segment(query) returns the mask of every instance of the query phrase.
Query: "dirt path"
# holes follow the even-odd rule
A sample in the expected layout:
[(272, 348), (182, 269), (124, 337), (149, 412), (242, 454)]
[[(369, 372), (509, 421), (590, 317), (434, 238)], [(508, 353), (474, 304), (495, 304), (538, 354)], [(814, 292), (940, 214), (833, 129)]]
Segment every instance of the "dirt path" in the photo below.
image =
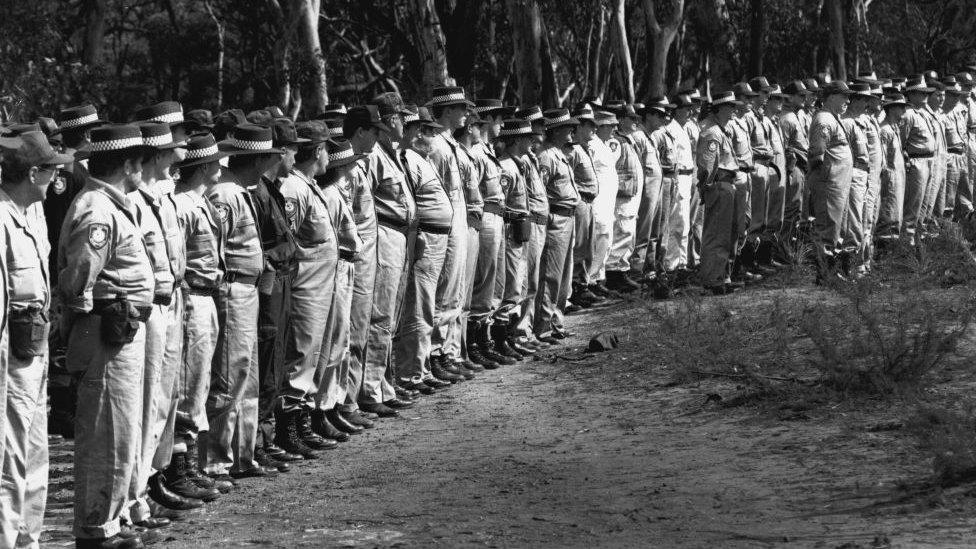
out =
[[(900, 500), (899, 481), (923, 476), (926, 465), (901, 436), (868, 428), (880, 418), (841, 410), (820, 418), (797, 414), (783, 420), (763, 418), (743, 408), (721, 409), (706, 403), (709, 386), (672, 386), (662, 364), (655, 363), (654, 326), (638, 301), (571, 318), (569, 329), (588, 336), (607, 326), (620, 326), (621, 348), (609, 353), (584, 357), (584, 337), (575, 337), (558, 352), (577, 361), (543, 359), (491, 372), (427, 400), (398, 420), (389, 420), (316, 462), (305, 463), (275, 480), (247, 481), (233, 493), (169, 528), (167, 547), (685, 547), (871, 547), (966, 547), (976, 539), (976, 522), (970, 509)], [(66, 445), (55, 447), (49, 546), (69, 546), (70, 492)]]

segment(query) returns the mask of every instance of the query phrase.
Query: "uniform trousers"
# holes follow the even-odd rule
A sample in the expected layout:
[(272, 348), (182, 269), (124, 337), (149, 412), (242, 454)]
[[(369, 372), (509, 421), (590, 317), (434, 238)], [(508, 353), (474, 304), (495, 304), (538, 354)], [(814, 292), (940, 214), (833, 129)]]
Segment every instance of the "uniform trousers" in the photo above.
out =
[(460, 330), (461, 314), (465, 297), (463, 293), (466, 275), (467, 247), (469, 236), (466, 216), (462, 212), (466, 211), (463, 200), (452, 199), (455, 213), (448, 239), (445, 257), (436, 292), (436, 311), (431, 350), (436, 354), (443, 354), (459, 358), (461, 334)]
[(670, 242), (671, 232), (671, 216), (677, 195), (678, 180), (676, 176), (662, 176), (660, 198), (652, 226), (651, 239), (654, 244), (654, 254), (646, 257), (644, 266), (645, 272), (665, 270), (665, 260), (667, 252), (672, 246)]
[(550, 212), (546, 229), (545, 245), (542, 253), (539, 289), (535, 304), (536, 311), (533, 331), (539, 337), (549, 336), (554, 328), (562, 328), (561, 312), (565, 306), (565, 301), (568, 297), (569, 277), (565, 275), (571, 271), (573, 262), (572, 250), (575, 230), (575, 215), (558, 214)]
[(504, 263), (500, 257), (499, 251), (504, 245), (504, 222), (501, 216), (487, 211), (483, 214), (479, 236), (476, 264), (472, 286), (469, 320), (474, 323), (482, 325), (490, 320), (491, 316), (500, 304), (500, 294), (496, 293), (496, 277), (499, 270), (504, 268)]
[(905, 201), (906, 185), (904, 173), (893, 173), (886, 170), (882, 175), (879, 186), (878, 209), (877, 220), (874, 231), (874, 240), (893, 240), (898, 238), (902, 230), (903, 217), (905, 209)]
[(584, 286), (592, 284), (594, 281), (590, 278), (588, 268), (593, 263), (593, 256), (592, 238), (594, 229), (593, 222), (592, 202), (582, 200), (578, 203), (575, 213), (575, 241), (573, 251), (574, 262), (572, 276), (574, 281)]
[(787, 170), (784, 203), (784, 216), (782, 230), (783, 237), (788, 237), (793, 234), (798, 226), (806, 220), (804, 200), (805, 196), (805, 174), (799, 165), (795, 165)]
[(101, 316), (89, 314), (75, 315), (67, 344), (66, 365), (69, 371), (80, 372), (76, 413), (74, 457), (74, 508), (73, 533), (76, 538), (108, 538), (120, 533), (122, 515), (127, 509), (129, 489), (138, 462), (142, 445), (143, 391), (147, 330), (144, 324), (140, 325), (131, 343), (107, 346), (101, 339)]
[(220, 329), (213, 358), (210, 389), (206, 405), (209, 428), (206, 472), (212, 475), (227, 474), (229, 470), (238, 471), (247, 470), (258, 466), (254, 456), (258, 425), (258, 336), (259, 294), (255, 286), (237, 282), (222, 282), (216, 301)]
[(176, 408), (176, 385), (181, 367), (182, 347), (182, 329), (183, 301), (181, 292), (177, 290), (173, 294), (169, 305), (153, 305), (153, 311), (146, 325), (146, 355), (143, 391), (142, 445), (139, 459), (129, 490), (131, 502), (129, 517), (133, 522), (140, 522), (151, 516), (148, 499), (148, 481), (154, 472), (165, 468), (169, 463), (172, 452), (173, 436)]
[(635, 272), (644, 273), (653, 272), (656, 268), (654, 264), (660, 242), (659, 237), (655, 240), (655, 223), (658, 219), (662, 194), (663, 179), (659, 174), (652, 177), (645, 177), (640, 202), (638, 209), (635, 233), (635, 244), (634, 251), (630, 258), (630, 270)]
[(767, 219), (767, 210), (769, 195), (770, 177), (773, 169), (757, 162), (753, 171), (749, 174), (751, 186), (750, 193), (751, 206), (750, 211), (750, 220), (747, 239), (749, 244), (756, 245), (761, 240), (765, 230)]
[(2, 481), (0, 485), (0, 547), (38, 547), (43, 524), (48, 488), (47, 392), (48, 361), (46, 351), (42, 355), (24, 360), (9, 353), (6, 376), (7, 388), (5, 403), (4, 441), (5, 447), (2, 464)]
[(612, 240), (616, 201), (616, 190), (609, 187), (606, 189), (602, 189), (594, 201), (592, 207), (592, 224), (590, 256), (589, 266), (587, 264), (588, 277), (593, 284), (605, 279), (605, 269)]
[(941, 216), (941, 211), (936, 211), (936, 204), (940, 194), (944, 193), (944, 188), (946, 184), (947, 158), (947, 153), (944, 151), (937, 152), (931, 161), (931, 174), (923, 201), (922, 210), (920, 220), (925, 229), (927, 236), (933, 234), (937, 230), (938, 226), (937, 217)]
[(419, 382), (432, 376), (427, 364), (436, 315), (436, 293), (448, 247), (449, 235), (423, 231), (419, 231), (416, 238), (412, 263), (409, 268), (404, 297), (401, 320), (394, 346), (394, 355), (398, 379), (406, 381)]
[(689, 202), (689, 216), (690, 226), (688, 238), (687, 255), (686, 261), (689, 268), (696, 268), (700, 263), (702, 244), (703, 218), (704, 210), (700, 193), (698, 188), (693, 179), (690, 191), (691, 195)]
[(735, 256), (739, 255), (747, 240), (748, 232), (751, 216), (751, 191), (752, 185), (749, 177), (747, 173), (739, 171), (734, 177), (735, 203), (733, 222), (733, 231), (736, 236), (733, 246), (733, 261)]
[(701, 260), (699, 275), (702, 284), (706, 287), (722, 286), (729, 278), (731, 263), (737, 252), (738, 244), (741, 239), (741, 233), (736, 225), (736, 220), (741, 218), (741, 209), (747, 207), (744, 193), (737, 192), (736, 184), (731, 181), (715, 181), (701, 193), (704, 215)]
[(502, 296), (500, 305), (493, 316), (493, 322), (507, 325), (512, 314), (517, 314), (523, 298), (526, 263), (522, 258), (525, 243), (515, 241), (512, 237), (512, 229), (510, 224), (506, 223), (505, 228), (506, 236), (505, 245), (501, 247), (499, 253), (504, 263), (504, 269), (499, 271), (496, 281), (498, 294)]
[(848, 199), (848, 207), (844, 219), (841, 248), (846, 252), (858, 252), (865, 243), (864, 220), (865, 199), (868, 183), (868, 172), (860, 168), (853, 168)]
[(257, 444), (264, 446), (273, 442), (275, 435), (275, 418), (274, 413), (285, 378), (284, 362), (285, 346), (290, 328), (291, 296), (298, 263), (282, 266), (277, 270), (267, 269), (261, 276), (258, 287), (259, 298), (258, 329), (258, 411), (258, 427)]
[(691, 174), (679, 174), (676, 179), (675, 192), (672, 198), (670, 212), (668, 213), (669, 225), (668, 247), (665, 251), (664, 267), (666, 271), (672, 271), (688, 266), (688, 258), (689, 238), (691, 230), (691, 199), (694, 186)]
[(638, 187), (637, 192), (632, 196), (616, 196), (615, 203), (613, 230), (613, 234), (605, 270), (628, 272), (631, 267), (630, 260), (634, 253), (636, 242), (637, 219), (640, 203), (642, 199), (642, 188)]
[(523, 248), (522, 259), (525, 265), (524, 270), (524, 281), (521, 302), (517, 312), (519, 319), (515, 331), (516, 335), (527, 336), (533, 334), (535, 317), (536, 299), (540, 285), (541, 261), (546, 241), (547, 227), (545, 223), (539, 223), (533, 218), (531, 226), (530, 238)]
[(467, 258), (465, 268), (464, 286), (462, 290), (463, 301), (460, 319), (457, 328), (460, 332), (458, 355), (464, 359), (468, 359), (467, 349), (468, 343), (468, 327), (473, 299), (473, 291), (480, 249), (480, 229), (472, 223), (468, 222)]
[(924, 213), (923, 206), (926, 194), (932, 179), (932, 172), (933, 158), (908, 158), (905, 162), (905, 185), (903, 205), (903, 230), (910, 244), (914, 243), (916, 233), (922, 229), (922, 223)]
[(210, 388), (211, 367), (219, 333), (218, 316), (214, 296), (191, 293), (189, 289), (183, 289), (185, 308), (183, 326), (183, 354), (178, 387), (178, 403), (175, 427), (174, 452), (185, 452), (187, 443), (198, 439), (200, 433), (209, 430), (206, 409), (207, 396)]
[(346, 397), (340, 407), (342, 411), (350, 412), (358, 409), (358, 400), (364, 377), (366, 352), (377, 266), (376, 245), (376, 232), (361, 231), (360, 235), (363, 245), (355, 259), (353, 267), (355, 274), (349, 319), (349, 349), (347, 357)]
[(874, 253), (874, 239), (880, 208), (880, 191), (881, 184), (880, 177), (880, 173), (870, 172), (867, 178), (867, 184), (864, 195), (863, 222), (864, 243), (861, 247), (862, 262), (869, 266)]
[(820, 252), (827, 256), (832, 256), (839, 250), (842, 240), (846, 215), (849, 205), (849, 196), (851, 187), (852, 169), (850, 164), (829, 165), (825, 162), (808, 174), (808, 182), (811, 188), (811, 200), (813, 204), (814, 230)]
[(957, 215), (958, 219), (964, 217), (969, 213), (973, 211), (974, 197), (974, 185), (976, 185), (976, 133), (968, 132), (966, 138), (966, 143), (965, 164), (967, 171), (967, 175), (964, 186), (961, 181), (958, 189), (956, 203)]
[(786, 186), (785, 171), (780, 164), (768, 169), (767, 186), (767, 199), (763, 240), (774, 242), (779, 241), (779, 236), (783, 228), (785, 216)]
[(376, 269), (374, 289), (366, 350), (363, 383), (358, 397), (360, 403), (380, 403), (396, 398), (395, 391), (389, 371), (392, 357), (392, 338), (396, 329), (398, 305), (397, 298), (400, 293), (400, 286), (407, 260), (407, 236), (406, 232), (381, 224), (377, 226), (376, 252)]
[(320, 258), (299, 261), (291, 290), (289, 326), (286, 339), (283, 364), (284, 376), (276, 409), (284, 413), (293, 413), (300, 410), (317, 390), (315, 380), (332, 303), (338, 257), (332, 252)]
[(941, 199), (938, 204), (936, 211), (937, 215), (943, 215), (950, 217), (960, 210), (958, 206), (961, 189), (967, 185), (968, 175), (967, 159), (964, 153), (949, 153), (947, 161), (947, 166), (945, 192), (941, 195)]
[(355, 266), (353, 262), (339, 259), (336, 265), (334, 287), (331, 295), (332, 299), (324, 329), (322, 342), (318, 355), (318, 361), (315, 372), (314, 384), (316, 388), (313, 398), (313, 408), (324, 411), (330, 410), (345, 402), (348, 383), (348, 355), (350, 331), (351, 327), (350, 321), (355, 275)]

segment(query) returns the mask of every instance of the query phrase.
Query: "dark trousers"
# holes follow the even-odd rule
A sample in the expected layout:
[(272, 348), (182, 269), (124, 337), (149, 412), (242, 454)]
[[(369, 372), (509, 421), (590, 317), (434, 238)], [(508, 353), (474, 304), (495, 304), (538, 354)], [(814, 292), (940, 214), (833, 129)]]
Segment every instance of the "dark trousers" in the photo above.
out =
[(288, 327), (292, 286), (297, 266), (282, 267), (278, 271), (266, 270), (259, 281), (258, 345), (259, 401), (258, 433), (257, 442), (259, 446), (273, 442), (275, 433), (274, 405), (284, 381), (284, 359), (285, 345)]

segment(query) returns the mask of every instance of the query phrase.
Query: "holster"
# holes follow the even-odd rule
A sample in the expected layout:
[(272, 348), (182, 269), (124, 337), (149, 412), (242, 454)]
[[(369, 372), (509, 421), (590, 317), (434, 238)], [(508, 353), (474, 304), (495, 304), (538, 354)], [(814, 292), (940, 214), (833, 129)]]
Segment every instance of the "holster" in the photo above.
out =
[(151, 312), (151, 307), (138, 307), (122, 296), (112, 300), (97, 300), (92, 313), (100, 315), (101, 340), (105, 345), (118, 346), (133, 342), (139, 328), (139, 323), (147, 321)]
[(528, 216), (523, 218), (513, 219), (510, 221), (513, 241), (517, 243), (524, 243), (530, 241), (532, 230), (532, 221)]
[(13, 355), (23, 360), (31, 359), (42, 354), (48, 338), (50, 323), (46, 313), (36, 306), (32, 306), (26, 309), (11, 311), (9, 321), (9, 347)]

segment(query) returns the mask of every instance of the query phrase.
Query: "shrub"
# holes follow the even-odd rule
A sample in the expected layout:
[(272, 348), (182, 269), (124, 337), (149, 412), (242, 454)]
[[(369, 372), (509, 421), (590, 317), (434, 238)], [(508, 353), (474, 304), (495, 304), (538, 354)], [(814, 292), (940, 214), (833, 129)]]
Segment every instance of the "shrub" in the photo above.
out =
[(976, 421), (971, 410), (963, 413), (936, 406), (923, 406), (918, 408), (906, 425), (908, 430), (918, 441), (920, 449), (931, 454), (933, 471), (939, 483), (943, 486), (950, 486), (976, 479)]

